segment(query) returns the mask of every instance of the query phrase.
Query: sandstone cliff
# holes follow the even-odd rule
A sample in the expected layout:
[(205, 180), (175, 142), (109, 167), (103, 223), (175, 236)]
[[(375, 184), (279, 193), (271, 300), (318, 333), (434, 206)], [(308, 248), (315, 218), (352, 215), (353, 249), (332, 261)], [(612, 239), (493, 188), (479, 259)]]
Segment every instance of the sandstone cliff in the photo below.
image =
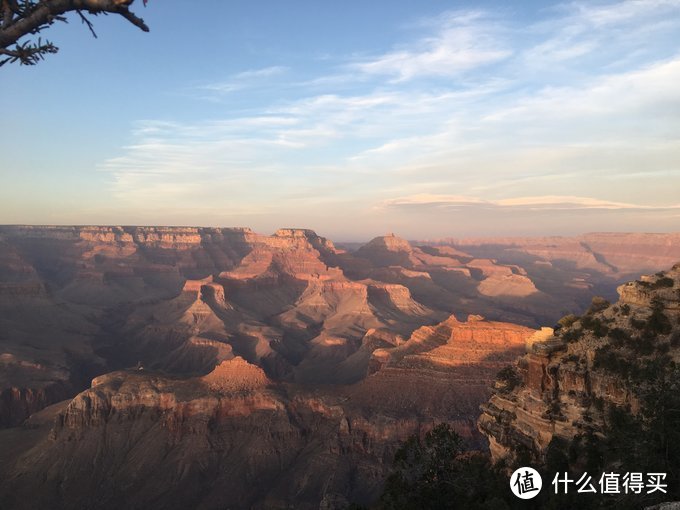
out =
[(627, 277), (647, 271), (656, 271), (665, 267), (669, 267), (680, 258), (680, 232), (663, 234), (647, 233), (592, 233), (571, 237), (560, 236), (544, 237), (511, 237), (455, 239), (439, 239), (436, 243), (455, 247), (474, 254), (490, 254), (504, 260), (527, 260), (527, 256), (544, 261), (583, 270), (596, 271), (614, 276)]
[(90, 388), (76, 396), (57, 416), (53, 425), (26, 424), (25, 433), (38, 434), (31, 447), (8, 457), (0, 468), (0, 505), (19, 509), (40, 505), (52, 508), (111, 508), (152, 505), (168, 508), (345, 508), (350, 502), (369, 503), (377, 498), (397, 447), (412, 434), (423, 434), (438, 422), (447, 422), (474, 441), (479, 441), (473, 427), (479, 405), (488, 395), (488, 385), (495, 372), (517, 354), (534, 331), (528, 328), (470, 317), (465, 323), (451, 317), (438, 325), (420, 328), (408, 340), (385, 329), (369, 329), (356, 356), (388, 357), (359, 384), (320, 389), (274, 381), (259, 367), (237, 356), (223, 361), (209, 373), (201, 377), (176, 378), (143, 369), (119, 371), (94, 378)]
[(382, 413), (389, 412), (406, 416), (419, 416), (423, 419), (450, 423), (462, 435), (474, 441), (480, 440), (475, 425), (477, 402), (483, 402), (489, 395), (489, 387), (496, 373), (522, 352), (527, 341), (536, 332), (532, 329), (512, 324), (488, 321), (479, 316), (469, 316), (466, 322), (458, 321), (454, 315), (435, 326), (424, 326), (415, 331), (409, 339), (374, 350), (369, 365), (369, 376), (351, 388), (352, 399), (363, 407)]
[[(83, 381), (99, 372), (138, 364), (175, 373), (206, 373), (218, 362), (237, 354), (263, 366), (273, 376), (304, 380), (327, 379), (328, 369), (342, 362), (359, 348), (364, 333), (372, 327), (393, 327), (405, 334), (443, 316), (408, 298), (408, 289), (379, 282), (359, 282), (346, 278), (336, 260), (341, 254), (332, 243), (309, 230), (283, 229), (268, 237), (243, 228), (223, 229), (184, 227), (42, 227), (18, 226), (0, 228), (0, 355), (5, 355), (0, 383), (0, 426), (15, 425), (42, 407), (82, 389)], [(346, 366), (344, 380), (361, 378), (366, 369), (358, 364), (350, 374)], [(368, 289), (385, 289), (386, 299), (372, 291)], [(338, 350), (331, 338), (346, 346)], [(311, 362), (295, 368), (307, 356)]]
[(614, 425), (613, 421), (618, 409), (626, 416), (636, 417), (645, 406), (645, 402), (657, 379), (673, 369), (680, 355), (680, 263), (671, 269), (618, 287), (620, 299), (614, 306), (601, 300), (594, 300), (590, 310), (581, 317), (565, 317), (561, 322), (562, 327), (547, 339), (532, 344), (528, 352), (496, 381), (494, 394), (482, 407), (482, 413), (478, 423), (480, 431), (487, 436), (494, 461), (505, 459), (510, 462), (528, 456), (538, 463), (545, 463), (551, 445), (568, 445), (580, 441), (604, 440)]
[[(272, 378), (311, 383), (348, 383), (364, 378), (374, 342), (364, 340), (369, 330), (388, 330), (407, 339), (419, 327), (433, 324), (452, 314), (479, 314), (496, 321), (512, 322), (532, 327), (552, 323), (564, 313), (582, 311), (595, 293), (609, 295), (623, 270), (662, 263), (678, 251), (674, 235), (593, 234), (572, 239), (497, 240), (492, 244), (460, 242), (458, 248), (410, 243), (394, 235), (376, 238), (354, 253), (347, 252), (310, 230), (285, 228), (268, 237), (243, 228), (88, 226), (0, 226), (0, 356), (5, 360), (0, 375), (0, 426), (15, 425), (43, 406), (82, 389), (93, 375), (138, 364), (185, 375), (207, 373), (217, 363), (237, 355), (263, 367)], [(629, 247), (617, 252), (618, 244)]]

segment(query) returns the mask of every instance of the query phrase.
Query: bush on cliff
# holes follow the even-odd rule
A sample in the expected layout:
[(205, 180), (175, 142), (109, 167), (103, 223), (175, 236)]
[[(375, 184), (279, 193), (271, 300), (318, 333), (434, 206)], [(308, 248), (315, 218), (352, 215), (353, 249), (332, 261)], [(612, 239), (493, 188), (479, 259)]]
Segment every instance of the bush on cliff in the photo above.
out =
[(664, 276), (662, 276), (662, 277), (655, 281), (651, 286), (652, 289), (671, 288), (674, 286), (674, 280), (671, 278)]
[(591, 304), (589, 308), (586, 313), (588, 315), (602, 311), (606, 309), (610, 306), (610, 302), (604, 298), (599, 296), (594, 296), (592, 299)]
[(573, 314), (568, 314), (570, 315), (563, 316), (560, 320), (559, 318), (557, 325), (560, 327), (554, 329), (564, 328), (568, 328), (572, 326), (579, 318), (579, 317)]
[(496, 376), (497, 381), (501, 383), (501, 387), (500, 391), (504, 393), (508, 393), (515, 389), (522, 381), (521, 377), (516, 370), (514, 366), (508, 365), (499, 371)]
[(561, 338), (568, 343), (572, 343), (578, 341), (583, 335), (583, 331), (580, 329), (570, 329), (561, 334)]
[(667, 334), (671, 332), (672, 326), (669, 320), (663, 311), (663, 304), (657, 299), (652, 299), (652, 313), (647, 321), (646, 328), (650, 333), (661, 334)]
[(426, 510), (430, 509), (503, 510), (509, 508), (501, 496), (507, 491), (507, 479), (501, 475), (498, 469), (492, 467), (487, 455), (468, 452), (464, 452), (464, 443), (461, 437), (446, 424), (440, 424), (427, 434), (423, 440), (416, 436), (411, 436), (396, 453), (392, 472), (385, 483), (385, 489), (378, 506), (381, 510)]

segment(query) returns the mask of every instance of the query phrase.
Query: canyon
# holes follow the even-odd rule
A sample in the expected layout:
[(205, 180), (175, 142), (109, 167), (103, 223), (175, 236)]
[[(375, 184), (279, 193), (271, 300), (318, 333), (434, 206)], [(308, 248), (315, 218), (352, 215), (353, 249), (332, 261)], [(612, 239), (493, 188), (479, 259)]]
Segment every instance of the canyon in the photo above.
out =
[[(0, 476), (0, 508), (100, 508), (137, 507), (180, 508), (345, 508), (349, 503), (369, 504), (377, 498), (400, 442), (446, 421), (475, 448), (490, 448), (495, 458), (509, 456), (516, 440), (540, 458), (554, 434), (571, 435), (550, 420), (554, 411), (553, 356), (565, 354), (559, 337), (570, 329), (551, 330), (563, 315), (584, 313), (596, 294), (612, 299), (618, 288), (629, 307), (649, 305), (645, 288), (621, 285), (642, 273), (658, 271), (680, 260), (680, 234), (589, 234), (573, 238), (406, 241), (390, 233), (359, 246), (336, 244), (307, 229), (283, 229), (266, 236), (245, 228), (0, 226)], [(583, 411), (585, 385), (581, 367), (560, 378), (559, 409), (574, 419)], [(604, 375), (588, 375), (588, 387), (634, 406), (634, 399)], [(495, 374), (513, 365), (523, 384), (508, 390)]]
[(615, 303), (595, 302), (586, 314), (580, 317), (572, 316), (558, 329), (532, 345), (528, 353), (509, 366), (515, 373), (495, 381), (495, 393), (483, 406), (478, 425), (489, 441), (491, 455), (495, 461), (515, 459), (520, 454), (527, 454), (536, 462), (545, 462), (551, 444), (569, 444), (590, 434), (605, 438), (612, 419), (608, 412), (623, 408), (627, 414), (638, 415), (643, 411), (645, 392), (666, 369), (671, 373), (680, 356), (680, 264), (676, 264), (670, 270), (646, 276), (618, 287), (619, 300)]

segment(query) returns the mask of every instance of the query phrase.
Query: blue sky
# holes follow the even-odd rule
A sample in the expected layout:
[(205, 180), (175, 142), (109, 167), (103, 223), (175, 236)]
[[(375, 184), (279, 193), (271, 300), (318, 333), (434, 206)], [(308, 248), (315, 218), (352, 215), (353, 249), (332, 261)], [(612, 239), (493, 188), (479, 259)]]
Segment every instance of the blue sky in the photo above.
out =
[(274, 1), (202, 1), (194, 11), (175, 0), (152, 0), (132, 7), (152, 28), (148, 35), (115, 16), (95, 18), (96, 40), (77, 19), (44, 32), (61, 50), (36, 67), (0, 67), (0, 93), (4, 99), (0, 135), (0, 223), (131, 224), (249, 226), (265, 234), (283, 226), (307, 227), (336, 240), (364, 240), (391, 230), (411, 239), (462, 236), (572, 234), (590, 231), (679, 231), (680, 215), (680, 0), (550, 3), (546, 2)]

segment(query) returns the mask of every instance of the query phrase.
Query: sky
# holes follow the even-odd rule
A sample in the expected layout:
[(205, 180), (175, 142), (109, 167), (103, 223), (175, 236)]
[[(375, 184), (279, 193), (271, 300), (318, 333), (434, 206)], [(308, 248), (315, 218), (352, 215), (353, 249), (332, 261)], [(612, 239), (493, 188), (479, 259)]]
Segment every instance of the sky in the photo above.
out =
[(282, 227), (310, 228), (336, 241), (362, 241), (391, 231), (410, 239), (481, 236), (570, 235), (595, 231), (680, 232), (680, 0), (601, 2), (390, 0), (328, 2), (316, 0), (202, 1), (191, 5), (175, 0), (136, 1), (131, 8), (152, 28), (145, 34), (118, 16), (93, 17), (97, 40), (75, 16), (41, 33), (61, 49), (36, 66), (6, 65), (0, 68), (0, 224), (59, 224), (245, 226), (266, 234)]

